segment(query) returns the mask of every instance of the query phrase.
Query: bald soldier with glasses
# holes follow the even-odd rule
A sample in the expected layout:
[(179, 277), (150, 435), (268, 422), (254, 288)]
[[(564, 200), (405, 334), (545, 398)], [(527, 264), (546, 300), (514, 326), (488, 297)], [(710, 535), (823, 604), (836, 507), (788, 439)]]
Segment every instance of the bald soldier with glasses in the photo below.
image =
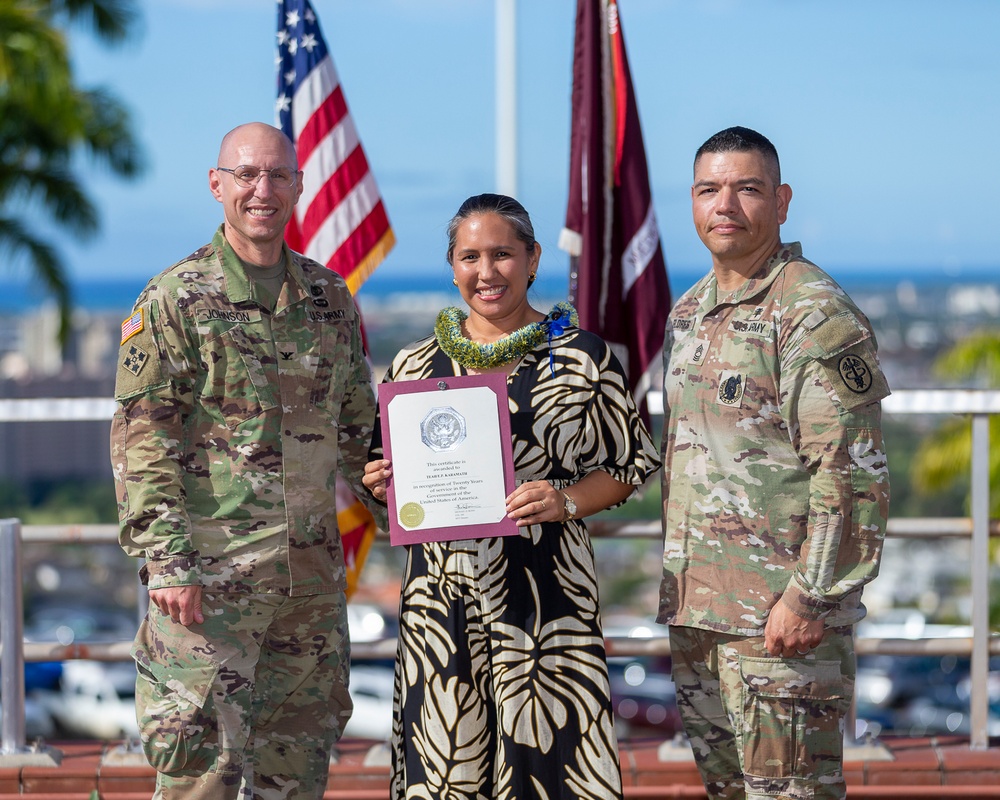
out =
[[(152, 279), (123, 323), (111, 444), (123, 549), (145, 560), (140, 571), (152, 601), (132, 648), (138, 671), (136, 699), (143, 748), (157, 775), (158, 800), (230, 800), (272, 797), (319, 800), (326, 789), (330, 751), (353, 711), (347, 687), (350, 650), (346, 612), (346, 571), (336, 516), (335, 483), (338, 471), (367, 499), (361, 483), (376, 407), (353, 301), (341, 276), (284, 246), (284, 231), (303, 188), (294, 147), (281, 130), (253, 122), (236, 128), (223, 139), (216, 168), (209, 169), (209, 189), (224, 208), (224, 220), (210, 243)], [(376, 518), (386, 528), (384, 508), (371, 501)]]

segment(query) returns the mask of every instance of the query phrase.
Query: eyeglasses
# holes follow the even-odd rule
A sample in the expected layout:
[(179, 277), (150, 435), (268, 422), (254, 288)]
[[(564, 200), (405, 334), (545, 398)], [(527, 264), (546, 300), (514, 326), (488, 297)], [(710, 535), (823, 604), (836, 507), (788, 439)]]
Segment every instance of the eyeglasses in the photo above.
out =
[(280, 188), (290, 188), (295, 182), (298, 172), (288, 167), (280, 167), (269, 169), (260, 169), (253, 166), (240, 165), (234, 169), (229, 168), (217, 167), (218, 170), (232, 174), (237, 184), (245, 188), (256, 186), (262, 176), (267, 175), (273, 187)]

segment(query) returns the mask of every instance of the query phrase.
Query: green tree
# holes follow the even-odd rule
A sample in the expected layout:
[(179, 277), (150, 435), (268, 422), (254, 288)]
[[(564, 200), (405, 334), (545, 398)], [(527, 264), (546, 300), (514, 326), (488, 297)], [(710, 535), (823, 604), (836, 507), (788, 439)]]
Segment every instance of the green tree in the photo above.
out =
[[(972, 437), (970, 421), (963, 418), (948, 421), (922, 442), (914, 459), (914, 481), (919, 489), (933, 492), (940, 491), (968, 477), (971, 463)], [(1000, 388), (1000, 327), (980, 331), (959, 342), (935, 361), (934, 371), (942, 380), (984, 388)], [(1000, 416), (992, 415), (989, 424), (990, 447), (989, 456), (991, 516), (1000, 516)]]
[(119, 43), (132, 31), (138, 18), (133, 0), (0, 0), (0, 250), (8, 264), (26, 263), (58, 305), (60, 313), (60, 343), (65, 346), (70, 330), (72, 300), (59, 250), (30, 224), (31, 214), (41, 211), (60, 228), (80, 238), (92, 236), (99, 228), (99, 215), (74, 169), (81, 155), (106, 166), (123, 179), (136, 176), (141, 170), (141, 155), (125, 108), (107, 89), (85, 89), (76, 85), (63, 24), (87, 24), (102, 42)]

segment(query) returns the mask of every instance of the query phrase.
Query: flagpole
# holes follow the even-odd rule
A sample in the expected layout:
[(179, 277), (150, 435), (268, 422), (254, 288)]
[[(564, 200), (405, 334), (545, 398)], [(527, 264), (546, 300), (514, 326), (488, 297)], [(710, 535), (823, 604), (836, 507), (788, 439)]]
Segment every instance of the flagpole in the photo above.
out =
[(496, 89), (496, 183), (498, 192), (513, 197), (517, 197), (517, 119), (516, 64), (516, 0), (496, 0)]

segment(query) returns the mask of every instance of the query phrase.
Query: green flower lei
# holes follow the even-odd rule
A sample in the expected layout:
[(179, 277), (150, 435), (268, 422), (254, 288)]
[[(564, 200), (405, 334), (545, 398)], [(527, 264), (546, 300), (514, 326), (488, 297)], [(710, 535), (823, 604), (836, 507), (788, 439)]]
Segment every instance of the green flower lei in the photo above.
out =
[(440, 347), (449, 357), (467, 369), (484, 370), (512, 362), (524, 356), (547, 338), (551, 346), (552, 338), (561, 334), (568, 325), (579, 326), (576, 310), (568, 303), (559, 301), (542, 321), (531, 323), (490, 344), (478, 344), (462, 335), (461, 326), (468, 315), (457, 307), (444, 308), (438, 315), (434, 327), (435, 336)]

